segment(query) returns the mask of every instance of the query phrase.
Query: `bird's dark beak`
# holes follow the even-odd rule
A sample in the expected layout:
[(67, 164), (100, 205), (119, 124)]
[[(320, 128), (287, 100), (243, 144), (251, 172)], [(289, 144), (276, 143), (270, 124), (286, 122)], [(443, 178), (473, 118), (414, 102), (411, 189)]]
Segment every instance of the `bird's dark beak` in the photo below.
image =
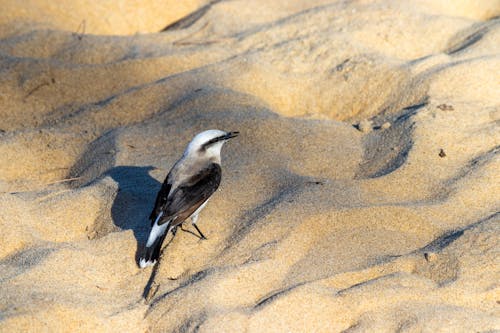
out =
[(225, 135), (224, 135), (223, 139), (226, 140), (236, 137), (240, 134), (239, 133), (238, 131), (233, 131), (235, 132), (229, 132)]

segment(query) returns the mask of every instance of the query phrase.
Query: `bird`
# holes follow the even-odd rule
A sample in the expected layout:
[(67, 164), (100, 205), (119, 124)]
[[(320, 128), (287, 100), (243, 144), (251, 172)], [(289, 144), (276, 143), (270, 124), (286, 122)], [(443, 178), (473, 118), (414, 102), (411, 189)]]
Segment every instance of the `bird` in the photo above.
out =
[(240, 135), (237, 131), (229, 132), (212, 129), (196, 134), (187, 146), (182, 156), (173, 166), (166, 177), (157, 195), (154, 207), (149, 217), (152, 227), (143, 251), (139, 258), (139, 266), (143, 268), (155, 265), (159, 258), (162, 243), (170, 230), (174, 236), (178, 226), (182, 224), (186, 219), (191, 218), (191, 222), (199, 234), (201, 239), (206, 239), (197, 225), (199, 212), (206, 206), (209, 199), (219, 186), (221, 179), (221, 149), (225, 142)]

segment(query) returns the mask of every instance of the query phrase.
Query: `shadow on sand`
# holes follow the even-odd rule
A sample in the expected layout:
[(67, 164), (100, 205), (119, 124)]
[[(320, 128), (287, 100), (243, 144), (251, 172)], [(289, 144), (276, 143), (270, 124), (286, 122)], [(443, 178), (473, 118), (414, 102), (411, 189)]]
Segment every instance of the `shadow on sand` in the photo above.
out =
[(134, 235), (137, 242), (137, 246), (135, 258), (137, 263), (144, 243), (146, 242), (150, 228), (150, 222), (148, 218), (154, 204), (155, 197), (161, 186), (160, 182), (150, 176), (149, 172), (155, 168), (148, 166), (144, 167), (130, 166), (117, 166), (105, 173), (118, 183), (119, 188), (111, 209), (111, 213), (114, 224), (121, 229), (126, 230), (133, 230)]
[[(105, 173), (118, 183), (119, 188), (111, 209), (111, 213), (114, 224), (121, 229), (126, 230), (132, 229), (137, 242), (135, 258), (137, 264), (150, 230), (150, 222), (148, 218), (154, 204), (156, 196), (162, 184), (149, 175), (149, 171), (156, 168), (149, 166), (145, 167), (127, 166), (117, 166)], [(150, 277), (144, 289), (143, 298), (149, 300), (155, 293), (158, 286), (154, 282), (161, 261), (161, 257), (159, 261), (153, 268)], [(162, 253), (168, 246), (174, 237), (172, 237), (164, 244)], [(196, 236), (193, 232), (180, 228)]]

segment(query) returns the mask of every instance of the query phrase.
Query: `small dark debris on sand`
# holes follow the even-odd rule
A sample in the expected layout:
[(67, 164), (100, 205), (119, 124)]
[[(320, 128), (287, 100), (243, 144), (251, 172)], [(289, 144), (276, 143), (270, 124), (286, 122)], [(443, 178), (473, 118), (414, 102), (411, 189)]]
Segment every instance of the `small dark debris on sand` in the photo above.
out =
[(445, 104), (441, 104), (437, 106), (437, 108), (443, 111), (453, 111), (454, 109), (452, 105)]

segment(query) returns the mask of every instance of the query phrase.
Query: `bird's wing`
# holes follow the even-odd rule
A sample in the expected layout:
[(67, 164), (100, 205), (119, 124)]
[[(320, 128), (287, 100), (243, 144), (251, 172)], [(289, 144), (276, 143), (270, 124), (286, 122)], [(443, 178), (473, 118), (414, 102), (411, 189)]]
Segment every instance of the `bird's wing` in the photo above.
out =
[(221, 180), (221, 169), (219, 164), (213, 163), (202, 169), (196, 174), (183, 183), (176, 187), (168, 197), (162, 209), (164, 213), (158, 224), (161, 224), (177, 216), (179, 220), (176, 222), (181, 222), (188, 217), (212, 195), (217, 189)]
[(172, 185), (169, 179), (170, 173), (166, 178), (160, 190), (157, 195), (154, 208), (153, 209), (151, 213), (149, 218), (151, 222), (152, 227), (154, 223), (162, 209), (165, 205), (167, 203), (167, 199), (171, 189)]

